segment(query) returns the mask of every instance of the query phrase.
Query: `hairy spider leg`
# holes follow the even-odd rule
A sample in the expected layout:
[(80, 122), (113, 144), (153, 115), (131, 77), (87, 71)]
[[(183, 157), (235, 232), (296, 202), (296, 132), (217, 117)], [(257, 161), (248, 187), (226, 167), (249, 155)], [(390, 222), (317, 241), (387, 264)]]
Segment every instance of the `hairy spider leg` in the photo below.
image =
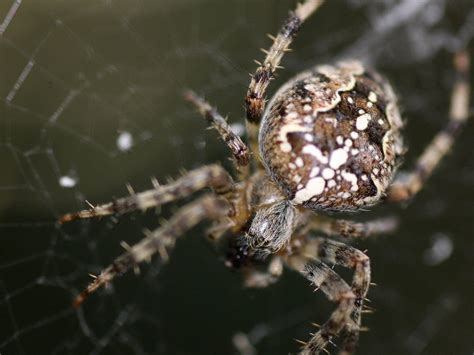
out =
[[(355, 298), (350, 305), (350, 309), (347, 314), (347, 319), (339, 318), (340, 324), (334, 324), (331, 319), (322, 326), (318, 335), (313, 336), (304, 349), (315, 351), (324, 348), (329, 341), (341, 331), (345, 329), (346, 334), (343, 338), (341, 354), (350, 354), (354, 352), (359, 335), (361, 320), (361, 314), (366, 296), (370, 286), (370, 261), (369, 257), (359, 250), (355, 248), (333, 240), (325, 238), (315, 238), (310, 240), (302, 249), (301, 254), (308, 259), (316, 259), (332, 265), (338, 265), (355, 270), (351, 287), (351, 291)], [(331, 278), (326, 282), (332, 282)], [(314, 354), (310, 352), (307, 354)]]
[(288, 16), (276, 37), (270, 36), (273, 42), (269, 50), (261, 50), (267, 55), (262, 63), (257, 61), (258, 67), (253, 75), (251, 75), (251, 81), (249, 85), (245, 100), (246, 111), (247, 129), (250, 144), (254, 155), (258, 157), (258, 134), (259, 126), (265, 107), (265, 96), (266, 90), (270, 82), (274, 77), (276, 70), (281, 67), (279, 65), (285, 52), (289, 51), (289, 47), (304, 21), (318, 9), (324, 0), (307, 0), (298, 4), (295, 10), (290, 12)]
[(433, 139), (418, 159), (413, 170), (406, 175), (396, 179), (388, 191), (387, 198), (390, 201), (396, 202), (408, 200), (420, 191), (426, 181), (432, 174), (434, 170), (439, 164), (443, 157), (447, 154), (454, 143), (456, 137), (469, 118), (469, 106), (470, 86), (469, 82), (470, 64), (470, 57), (467, 51), (462, 51), (455, 54), (454, 59), (454, 66), (457, 74), (455, 83), (452, 92), (449, 119), (447, 124)]
[(207, 187), (214, 189), (217, 193), (223, 195), (232, 194), (234, 187), (234, 183), (232, 177), (220, 165), (214, 164), (196, 169), (188, 172), (170, 184), (164, 185), (156, 185), (154, 189), (138, 193), (131, 191), (131, 195), (126, 197), (120, 198), (114, 201), (91, 208), (91, 209), (63, 215), (59, 220), (62, 223), (78, 219), (100, 217), (115, 214), (122, 214), (138, 210), (146, 210), (153, 207), (157, 207), (162, 205), (185, 197), (197, 191)]
[(310, 355), (319, 354), (320, 351), (327, 351), (325, 348), (332, 338), (338, 335), (351, 319), (351, 313), (354, 307), (356, 296), (347, 283), (331, 268), (321, 261), (314, 261), (314, 255), (308, 258), (302, 254), (289, 256), (287, 263), (289, 267), (299, 272), (313, 284), (317, 289), (321, 289), (331, 301), (337, 303), (337, 307), (332, 313), (330, 317), (311, 338), (308, 342), (301, 342), (303, 346), (300, 353), (302, 355)]
[(242, 141), (241, 137), (234, 133), (228, 124), (225, 118), (220, 115), (216, 108), (211, 106), (205, 99), (199, 96), (194, 92), (190, 90), (186, 90), (184, 93), (184, 98), (194, 106), (198, 111), (211, 125), (215, 129), (216, 129), (222, 139), (232, 152), (236, 169), (245, 176), (248, 176), (248, 166), (251, 154), (246, 144)]
[(398, 228), (398, 219), (394, 216), (376, 219), (363, 222), (357, 222), (349, 220), (340, 219), (334, 219), (319, 215), (315, 215), (307, 226), (312, 230), (320, 231), (329, 236), (339, 236), (351, 239), (359, 238), (363, 239), (381, 234), (385, 234), (393, 232)]
[(99, 288), (111, 282), (115, 277), (124, 273), (131, 269), (137, 268), (139, 264), (145, 261), (149, 261), (154, 254), (158, 252), (163, 256), (168, 255), (166, 250), (173, 247), (176, 239), (190, 229), (205, 219), (212, 220), (218, 220), (222, 218), (226, 218), (230, 208), (229, 202), (222, 198), (207, 194), (179, 209), (167, 223), (154, 231), (147, 232), (145, 238), (133, 246), (124, 245), (127, 251), (117, 258), (106, 268), (74, 299), (73, 305), (78, 308), (86, 299), (90, 295)]

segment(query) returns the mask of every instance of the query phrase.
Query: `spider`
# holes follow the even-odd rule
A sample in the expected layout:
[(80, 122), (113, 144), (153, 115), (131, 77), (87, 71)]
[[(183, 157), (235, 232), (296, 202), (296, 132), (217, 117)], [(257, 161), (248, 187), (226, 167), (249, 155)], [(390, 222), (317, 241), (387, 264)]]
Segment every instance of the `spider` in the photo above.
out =
[[(203, 220), (213, 221), (207, 232), (213, 241), (228, 240), (226, 264), (242, 271), (245, 285), (249, 287), (265, 287), (275, 282), (286, 267), (299, 273), (337, 305), (329, 318), (306, 342), (302, 342), (301, 354), (319, 354), (337, 336), (341, 337), (340, 354), (349, 354), (355, 351), (362, 325), (360, 316), (371, 309), (364, 305), (371, 282), (370, 259), (365, 253), (345, 243), (350, 240), (393, 231), (397, 225), (396, 219), (388, 218), (361, 223), (335, 218), (329, 212), (360, 211), (381, 201), (400, 202), (410, 200), (420, 189), (452, 145), (455, 137), (468, 118), (469, 96), (469, 55), (463, 50), (454, 56), (456, 79), (453, 89), (448, 124), (434, 138), (417, 160), (413, 169), (400, 176), (395, 173), (405, 150), (401, 134), (403, 125), (393, 88), (384, 77), (357, 61), (346, 61), (331, 65), (319, 65), (297, 75), (282, 86), (266, 106), (266, 91), (283, 57), (301, 26), (322, 4), (324, 0), (306, 0), (291, 11), (276, 37), (270, 36), (273, 43), (253, 75), (245, 98), (248, 145), (232, 131), (224, 118), (207, 102), (192, 91), (186, 91), (184, 96), (216, 130), (233, 154), (236, 180), (220, 165), (207, 165), (191, 171), (164, 186), (153, 180), (153, 189), (136, 194), (130, 187), (130, 195), (96, 207), (62, 216), (60, 222), (145, 210), (181, 199), (206, 188), (213, 190), (180, 208), (167, 223), (153, 231), (148, 231), (141, 241), (131, 247), (123, 243), (125, 251), (98, 275), (73, 301), (78, 307), (89, 295), (130, 269), (134, 269), (157, 253), (166, 261), (178, 238)], [(335, 264), (354, 271), (352, 283), (348, 283), (332, 269)], [(315, 237), (313, 231), (321, 232), (328, 237)]]

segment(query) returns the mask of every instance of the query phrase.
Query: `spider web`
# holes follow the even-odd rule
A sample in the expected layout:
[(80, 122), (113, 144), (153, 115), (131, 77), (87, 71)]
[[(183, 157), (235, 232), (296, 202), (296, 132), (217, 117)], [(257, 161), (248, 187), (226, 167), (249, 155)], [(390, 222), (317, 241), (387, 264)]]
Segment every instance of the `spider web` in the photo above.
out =
[[(287, 272), (279, 283), (265, 290), (244, 290), (238, 275), (224, 268), (214, 249), (202, 240), (199, 228), (179, 241), (169, 264), (164, 267), (158, 259), (143, 268), (139, 278), (129, 273), (91, 297), (81, 310), (71, 308), (72, 297), (89, 281), (87, 273), (97, 273), (121, 252), (119, 241), (136, 242), (143, 236), (142, 230), (160, 225), (155, 212), (61, 225), (54, 222), (61, 213), (85, 208), (85, 199), (97, 204), (126, 194), (125, 183), (129, 182), (137, 191), (151, 187), (150, 176), (162, 181), (179, 174), (180, 168), (190, 169), (219, 160), (229, 167), (227, 150), (179, 96), (184, 87), (195, 88), (228, 115), (236, 130), (243, 130), (243, 98), (255, 58), (263, 57), (258, 48), (270, 46), (265, 33), (275, 33), (294, 1), (233, 0), (155, 1), (150, 0), (40, 1), (3, 0), (0, 4), (0, 163), (0, 354), (233, 354), (232, 337), (244, 331), (261, 354), (282, 354), (297, 350), (293, 338), (307, 339), (311, 321), (323, 322), (333, 306), (319, 293), (312, 293), (300, 276)], [(394, 206), (380, 208), (368, 215), (398, 214), (403, 222), (396, 235), (359, 245), (361, 249), (369, 248), (376, 287), (370, 293), (376, 313), (363, 321), (372, 330), (361, 338), (360, 354), (470, 353), (474, 348), (472, 337), (473, 322), (466, 309), (472, 309), (472, 216), (474, 166), (471, 123), (457, 142), (455, 149), (416, 200), (404, 209)], [(330, 1), (303, 28), (271, 91), (293, 74), (313, 64), (350, 56), (362, 59), (388, 74), (399, 92), (408, 124), (406, 132), (411, 149), (406, 161), (407, 167), (446, 120), (452, 81), (451, 51), (472, 41), (474, 34), (474, 8), (470, 0)], [(173, 207), (160, 211), (165, 218), (174, 211)]]

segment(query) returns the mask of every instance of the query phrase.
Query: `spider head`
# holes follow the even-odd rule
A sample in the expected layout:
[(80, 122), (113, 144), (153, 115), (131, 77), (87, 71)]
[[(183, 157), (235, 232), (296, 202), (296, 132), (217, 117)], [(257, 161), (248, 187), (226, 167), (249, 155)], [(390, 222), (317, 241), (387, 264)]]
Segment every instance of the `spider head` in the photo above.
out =
[(376, 73), (366, 71), (359, 62), (345, 62), (333, 67), (325, 65), (303, 73), (291, 80), (279, 90), (271, 101), (263, 117), (259, 137), (260, 150), (266, 170), (293, 205), (299, 205), (315, 210), (354, 210), (376, 203), (383, 194), (390, 182), (397, 164), (397, 159), (403, 151), (399, 130), (402, 126), (393, 91), (388, 83)]

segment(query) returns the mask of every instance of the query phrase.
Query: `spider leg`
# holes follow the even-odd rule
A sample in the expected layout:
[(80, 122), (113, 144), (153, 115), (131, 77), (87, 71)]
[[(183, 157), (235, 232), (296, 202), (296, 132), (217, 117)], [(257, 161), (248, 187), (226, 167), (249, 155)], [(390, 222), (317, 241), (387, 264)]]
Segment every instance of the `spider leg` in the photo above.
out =
[(439, 164), (441, 160), (448, 152), (452, 146), (456, 137), (468, 119), (469, 115), (469, 97), (470, 93), (469, 76), (469, 55), (466, 51), (455, 54), (454, 65), (457, 72), (457, 78), (452, 91), (451, 104), (448, 124), (433, 139), (418, 159), (412, 172), (410, 172), (402, 178), (395, 180), (388, 192), (387, 199), (394, 202), (403, 201), (409, 199), (421, 190), (425, 182), (431, 175), (433, 171)]
[(350, 220), (338, 219), (333, 219), (317, 215), (309, 222), (308, 227), (311, 230), (315, 230), (320, 231), (329, 236), (340, 236), (351, 239), (358, 238), (364, 239), (368, 237), (392, 232), (396, 230), (398, 226), (398, 219), (395, 217), (387, 217), (364, 222), (355, 222)]
[(207, 187), (213, 188), (218, 194), (225, 195), (232, 192), (234, 188), (234, 184), (230, 175), (219, 165), (214, 164), (206, 166), (190, 171), (170, 184), (164, 185), (156, 185), (154, 189), (138, 193), (132, 192), (130, 196), (124, 197), (108, 203), (94, 207), (90, 209), (64, 215), (58, 220), (62, 223), (72, 221), (72, 220), (105, 216), (117, 213), (120, 214), (127, 213), (136, 210), (144, 210), (162, 205), (185, 197), (197, 191)]
[(326, 345), (344, 329), (351, 321), (351, 312), (353, 311), (356, 297), (350, 287), (337, 273), (324, 263), (320, 261), (313, 261), (314, 257), (309, 258), (299, 254), (290, 256), (287, 262), (289, 266), (299, 272), (314, 285), (325, 293), (329, 300), (337, 303), (337, 307), (333, 312), (330, 317), (311, 338), (308, 342), (304, 343), (303, 347), (300, 353), (302, 355), (313, 355), (325, 350)]
[(136, 244), (132, 246), (126, 246), (126, 252), (119, 256), (92, 281), (74, 300), (73, 304), (76, 308), (81, 305), (87, 297), (101, 287), (109, 283), (117, 276), (137, 267), (141, 263), (149, 260), (157, 251), (166, 257), (166, 250), (173, 247), (176, 239), (190, 229), (205, 219), (216, 220), (227, 217), (230, 205), (225, 199), (209, 195), (205, 195), (196, 200), (182, 207), (166, 224), (155, 230), (147, 233), (146, 237)]
[(274, 77), (275, 72), (279, 65), (285, 52), (289, 51), (289, 47), (301, 26), (307, 18), (315, 12), (323, 2), (323, 0), (307, 0), (298, 4), (295, 10), (290, 12), (288, 16), (276, 37), (272, 37), (273, 43), (268, 51), (264, 50), (266, 57), (263, 63), (257, 62), (259, 66), (253, 75), (245, 99), (248, 135), (252, 148), (254, 154), (258, 154), (257, 143), (258, 128), (265, 106), (265, 96), (266, 90), (270, 82)]
[(244, 286), (251, 288), (264, 288), (276, 282), (283, 273), (283, 259), (279, 256), (273, 256), (268, 266), (266, 271), (259, 271), (253, 268), (249, 268), (244, 271)]
[(354, 270), (354, 275), (351, 289), (355, 297), (355, 299), (351, 309), (350, 316), (351, 321), (343, 324), (346, 334), (343, 341), (340, 354), (350, 354), (354, 352), (358, 340), (361, 322), (361, 316), (364, 301), (370, 286), (371, 273), (370, 270), (370, 258), (362, 252), (355, 248), (339, 242), (324, 238), (313, 238), (303, 248), (301, 252), (306, 258), (320, 260), (333, 265), (340, 265)]
[(191, 90), (186, 90), (184, 93), (184, 98), (192, 104), (199, 112), (210, 123), (212, 127), (216, 129), (222, 139), (230, 149), (234, 157), (237, 170), (241, 171), (248, 166), (250, 159), (250, 153), (246, 144), (242, 141), (241, 137), (235, 134), (227, 123), (226, 119), (221, 116), (217, 110), (201, 97)]

